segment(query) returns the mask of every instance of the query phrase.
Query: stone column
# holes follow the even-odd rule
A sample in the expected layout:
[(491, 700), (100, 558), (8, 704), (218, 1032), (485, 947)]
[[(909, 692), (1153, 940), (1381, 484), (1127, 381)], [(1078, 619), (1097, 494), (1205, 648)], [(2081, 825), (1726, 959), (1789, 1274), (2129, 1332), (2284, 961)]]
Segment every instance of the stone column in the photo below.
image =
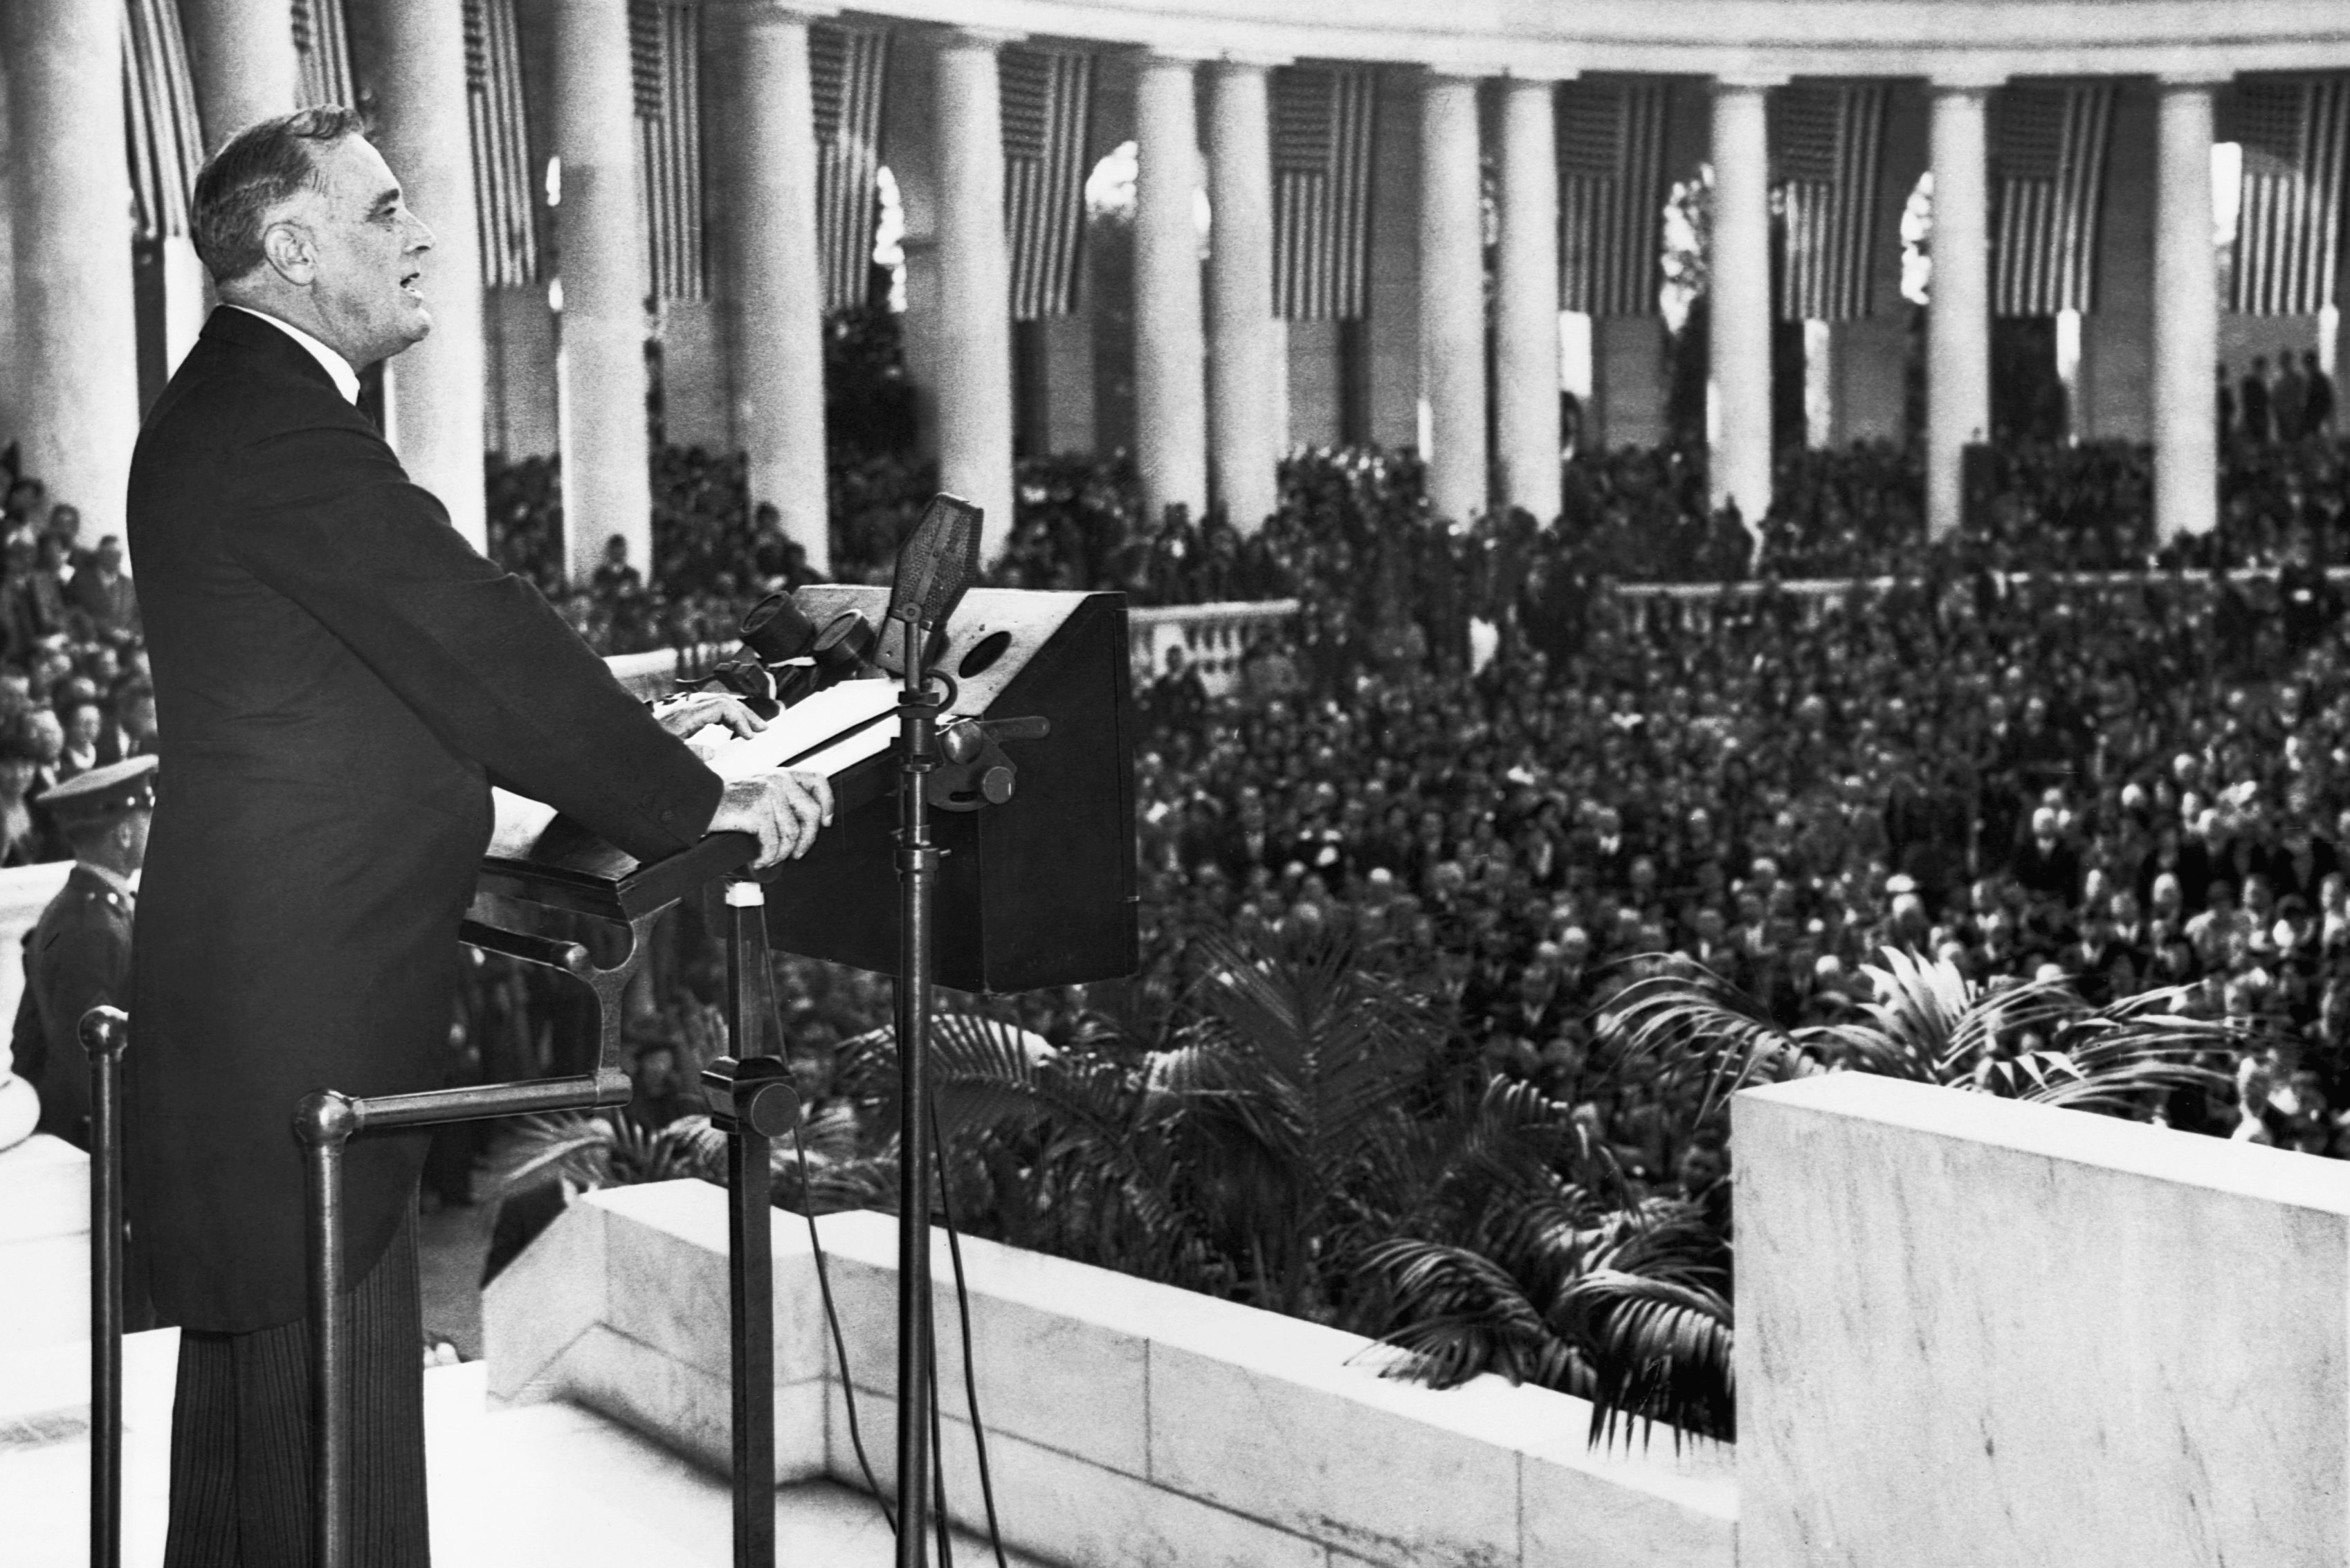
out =
[(1749, 529), (1757, 529), (1771, 505), (1773, 479), (1772, 315), (1766, 105), (1770, 81), (1722, 78), (1713, 83), (1711, 142), (1715, 183), (1710, 294), (1711, 406), (1710, 482), (1711, 502), (1717, 507), (1734, 501)]
[(991, 561), (1000, 553), (1012, 530), (1014, 501), (1013, 444), (1014, 425), (1008, 242), (1003, 221), (1003, 176), (997, 51), (1010, 35), (957, 30), (942, 38), (936, 54), (936, 170), (938, 184), (939, 317), (938, 418), (941, 487), (985, 509), (982, 557)]
[(1428, 408), (1427, 487), (1430, 506), (1439, 516), (1461, 524), (1487, 510), (1488, 454), (1484, 262), (1481, 191), (1478, 84), (1474, 78), (1432, 73), (1422, 83), (1420, 193), (1419, 237), (1419, 371)]
[(1512, 78), (1502, 85), (1500, 239), (1495, 287), (1495, 431), (1502, 492), (1495, 504), (1523, 509), (1546, 526), (1559, 515), (1561, 491), (1558, 211), (1554, 80)]
[[(5, 171), (13, 167), (8, 69), (0, 66), (0, 365), (20, 366), (24, 361), (17, 349), (16, 302), (14, 227), (15, 193), (13, 182)], [(21, 395), (12, 377), (0, 375), (0, 440), (12, 439), (20, 430)], [(12, 24), (0, 19), (0, 49), (14, 51), (21, 47)]]
[(485, 545), (484, 452), (486, 366), (481, 255), (476, 226), (470, 138), (450, 132), (468, 117), (463, 0), (373, 0), (379, 46), (374, 71), (375, 141), (404, 189), (408, 203), (434, 231), (423, 286), (434, 323), (430, 336), (387, 364), (389, 436), (411, 478), (441, 499), (459, 533), (478, 549)]
[(734, 428), (746, 454), (751, 502), (770, 502), (779, 510), (785, 533), (802, 546), (816, 571), (829, 572), (821, 278), (812, 236), (816, 231), (816, 152), (808, 47), (808, 15), (798, 9), (761, 0), (743, 9), (739, 38), (741, 86), (730, 120), (734, 149), (732, 254), (736, 271), (733, 342)]
[(562, 296), (557, 375), (567, 567), (572, 580), (584, 580), (614, 535), (626, 540), (629, 560), (650, 581), (651, 507), (645, 352), (648, 280), (641, 217), (627, 0), (567, 0), (551, 10), (554, 69), (553, 151), (561, 162), (561, 200), (555, 212), (555, 239)]
[(1195, 202), (1200, 173), (1193, 90), (1194, 61), (1154, 53), (1142, 57), (1138, 69), (1136, 113), (1139, 165), (1135, 232), (1134, 321), (1136, 351), (1137, 459), (1146, 514), (1154, 525), (1166, 506), (1181, 504), (1197, 518), (1207, 501), (1206, 421), (1201, 290)]
[(1273, 313), (1273, 221), (1267, 64), (1230, 60), (1212, 68), (1210, 80), (1209, 182), (1212, 223), (1208, 302), (1211, 337), (1208, 416), (1214, 490), (1233, 526), (1253, 533), (1278, 506), (1277, 440), (1287, 421), (1272, 400), (1279, 384), (1273, 369), (1283, 344)]
[(1936, 82), (1931, 88), (1929, 138), (1933, 188), (1932, 268), (1929, 285), (1927, 389), (1927, 504), (1929, 535), (1941, 537), (1960, 526), (1963, 512), (1962, 465), (1965, 447), (1988, 439), (1990, 431), (1990, 271), (1988, 210), (1987, 108), (1992, 82)]
[(128, 468), (140, 418), (129, 178), (123, 152), (121, 15), (118, 0), (11, 0), (0, 12), (8, 54), (16, 360), (10, 366), (25, 471), (46, 481), (50, 497), (80, 508), (84, 539), (122, 533)]
[(2213, 123), (2213, 78), (2164, 79), (2158, 84), (2157, 180), (2152, 360), (2156, 531), (2158, 539), (2209, 532), (2217, 523), (2216, 361), (2219, 321), (2210, 171)]
[(298, 67), (289, 0), (182, 0), (181, 12), (205, 151), (213, 151), (246, 126), (297, 108)]

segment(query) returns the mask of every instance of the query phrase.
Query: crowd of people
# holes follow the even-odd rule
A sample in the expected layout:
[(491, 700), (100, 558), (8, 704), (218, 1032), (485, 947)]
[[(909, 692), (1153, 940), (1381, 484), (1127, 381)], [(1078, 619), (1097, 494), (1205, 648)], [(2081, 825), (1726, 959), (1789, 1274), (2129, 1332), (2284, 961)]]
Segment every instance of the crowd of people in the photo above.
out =
[(6, 498), (0, 505), (0, 867), (68, 858), (66, 839), (38, 801), (44, 791), (94, 768), (153, 751), (155, 744), (155, 702), (140, 635), (136, 595), (120, 537), (109, 535), (86, 547), (78, 540), (82, 519), (74, 504), (50, 496), (39, 478), (0, 468)]
[[(1626, 577), (1745, 574), (1756, 545), (1734, 519), (1704, 514), (1702, 470), (1668, 452), (1610, 453), (1578, 467), (1557, 529), (1515, 514), (1454, 530), (1428, 521), (1409, 457), (1333, 452), (1285, 464), (1280, 514), (1246, 536), (1214, 514), (1139, 528), (1126, 474), (1066, 460), (1023, 470), (1021, 516), (993, 580), (1023, 587), (1122, 587), (1147, 602), (1299, 597), (1298, 620), (1249, 659), (1240, 699), (1211, 703), (1188, 674), (1143, 693), (1155, 738), (1139, 764), (1150, 992), (1197, 930), (1342, 926), (1458, 1002), (1462, 1051), (1572, 1096), (1589, 1080), (1607, 996), (1633, 954), (1677, 950), (1715, 970), (1790, 1024), (1848, 1015), (1872, 953), (1890, 943), (1948, 958), (1981, 981), (2062, 971), (2093, 1001), (2184, 982), (2209, 1012), (2259, 1017), (2288, 1045), (2260, 1069), (2260, 1107), (2278, 1140), (2337, 1153), (2336, 1106), (2350, 1106), (2350, 736), (2338, 597), (2318, 568), (2345, 559), (2340, 445), (2237, 442), (2216, 560), (2285, 563), (2276, 574), (2233, 577), (2176, 559), (2123, 583), (2064, 582), (2044, 543), (2057, 516), (2096, 555), (2127, 555), (2144, 524), (2145, 465), (2124, 448), (2022, 449), (1983, 469), (1991, 524), (1952, 551), (1909, 551), (1898, 579), (1833, 597), (1781, 590), (1690, 599), (1616, 592)], [(78, 770), (153, 748), (154, 710), (118, 540), (77, 549), (78, 517), (26, 479), (7, 492), (0, 607), (0, 825), (9, 862), (57, 857), (27, 798)], [(651, 587), (619, 549), (583, 585), (561, 580), (559, 487), (546, 460), (492, 466), (490, 542), (607, 650), (723, 641), (750, 597), (812, 576), (772, 515), (748, 515), (741, 464), (673, 448), (661, 455)], [(1921, 528), (1915, 472), (1899, 454), (1863, 447), (1829, 461), (1789, 460), (1761, 558), (1823, 571), (1880, 524), (1913, 540)], [(786, 985), (827, 1035), (849, 1033), (875, 999), (810, 973)], [(1633, 1106), (1601, 1107), (1635, 1146), (1669, 1119)], [(2215, 1125), (2238, 1110), (2184, 1109)]]
[(2275, 1143), (2350, 1154), (2350, 642), (2322, 576), (2250, 584), (2178, 574), (2121, 586), (1917, 580), (1829, 600), (1780, 594), (1694, 605), (1659, 598), (1599, 600), (1570, 659), (1512, 635), (1482, 670), (1374, 670), (1268, 701), (1218, 708), (1151, 689), (1155, 739), (1140, 765), (1148, 950), (1167, 956), (1196, 930), (1348, 929), (1388, 970), (1419, 973), (1459, 1005), (1461, 1049), (1572, 1100), (1600, 1095), (1595, 1114), (1652, 1178), (1674, 1169), (1677, 1125), (1646, 1087), (1605, 1072), (1607, 1002), (1648, 953), (1682, 953), (1751, 995), (1783, 1026), (1854, 1020), (1868, 991), (1859, 969), (1888, 945), (1946, 960), (1986, 985), (2062, 974), (2094, 1004), (2159, 986), (2187, 985), (2198, 1014), (2248, 1019), (2274, 1044), (2243, 1064), (2241, 1102), (2173, 1105), (2175, 1123), (2232, 1132), (2249, 1116)]
[(2253, 355), (2239, 377), (2223, 361), (2216, 368), (2216, 406), (2220, 444), (2257, 448), (2329, 437), (2334, 433), (2338, 400), (2336, 385), (2314, 349), (2303, 349), (2297, 356), (2290, 349), (2279, 352), (2273, 372), (2265, 355)]

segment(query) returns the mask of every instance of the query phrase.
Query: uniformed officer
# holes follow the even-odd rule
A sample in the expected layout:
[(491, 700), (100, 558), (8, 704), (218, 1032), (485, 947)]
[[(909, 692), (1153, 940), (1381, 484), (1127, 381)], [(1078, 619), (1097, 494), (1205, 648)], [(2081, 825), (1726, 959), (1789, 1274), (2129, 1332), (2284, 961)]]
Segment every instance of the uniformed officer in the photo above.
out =
[(88, 1148), (88, 1069), (77, 1028), (83, 1014), (98, 1004), (129, 1007), (134, 881), (145, 856), (158, 760), (148, 754), (93, 769), (51, 788), (38, 798), (73, 849), (77, 859), (65, 886), (45, 910), (26, 941), (26, 982), (12, 1042), (19, 1072), (38, 1088), (41, 1101), (40, 1129)]

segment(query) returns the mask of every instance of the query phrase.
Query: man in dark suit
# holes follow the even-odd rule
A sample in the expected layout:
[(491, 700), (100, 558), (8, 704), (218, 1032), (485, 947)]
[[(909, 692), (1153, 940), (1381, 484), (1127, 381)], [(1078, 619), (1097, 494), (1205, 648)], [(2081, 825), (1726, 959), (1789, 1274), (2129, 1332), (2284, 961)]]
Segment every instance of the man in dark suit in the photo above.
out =
[(2265, 357), (2255, 356), (2241, 383), (2239, 401), (2241, 427), (2246, 440), (2255, 445), (2267, 445), (2272, 434), (2271, 399)]
[[(727, 784), (621, 688), (533, 587), (473, 552), (355, 405), (359, 369), (401, 351), (430, 331), (421, 266), (432, 237), (347, 109), (307, 110), (247, 128), (204, 165), (192, 203), (195, 244), (224, 303), (147, 418), (133, 461), (128, 510), (162, 735), (160, 795), (136, 924), (130, 1175), (161, 1315), (183, 1326), (173, 1434), (169, 1567), (307, 1563), (311, 1510), (302, 1169), (288, 1118), (302, 1096), (323, 1087), (367, 1096), (439, 1086), (452, 1001), (458, 929), (491, 829), (490, 781), (548, 803), (639, 859), (671, 855), (716, 830), (755, 833), (762, 866), (804, 851), (832, 806), (823, 781), (779, 773)], [(427, 1563), (412, 1211), (424, 1138), (357, 1139), (348, 1152), (346, 1267), (354, 1284), (354, 1563), (407, 1568)], [(687, 706), (668, 722), (683, 733), (709, 716)]]

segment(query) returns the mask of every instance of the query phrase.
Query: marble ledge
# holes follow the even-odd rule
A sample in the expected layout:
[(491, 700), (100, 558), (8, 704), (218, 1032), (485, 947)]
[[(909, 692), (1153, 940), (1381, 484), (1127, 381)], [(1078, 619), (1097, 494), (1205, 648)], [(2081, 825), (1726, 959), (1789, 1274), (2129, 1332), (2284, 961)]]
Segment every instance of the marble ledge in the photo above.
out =
[(1806, 1116), (1850, 1118), (1952, 1139), (2350, 1217), (2350, 1161), (2314, 1158), (2293, 1151), (2178, 1132), (2145, 1123), (1856, 1072), (1826, 1074), (1742, 1092), (1735, 1105), (1777, 1108)]
[[(1727, 1452), (1714, 1446), (1592, 1450), (1587, 1403), (1490, 1377), (1448, 1391), (1379, 1376), (1386, 1353), (1338, 1331), (983, 1241), (963, 1242), (982, 1404), (993, 1438), (1038, 1478), (1036, 1505), (1062, 1535), (1027, 1544), (1062, 1561), (1322, 1563), (1333, 1552), (1383, 1564), (1487, 1565), (1555, 1561), (1727, 1567), (1737, 1499)], [(495, 1285), (487, 1314), (493, 1366), (508, 1347), (538, 1368), (527, 1376), (496, 1366), (499, 1389), (541, 1397), (567, 1394), (696, 1458), (717, 1463), (723, 1445), (724, 1194), (704, 1183), (681, 1182), (594, 1193), (579, 1202)], [(871, 1455), (886, 1467), (895, 1343), (896, 1220), (885, 1214), (831, 1215), (819, 1221)], [(807, 1361), (779, 1360), (779, 1406), (807, 1396), (830, 1407), (826, 1422), (778, 1447), (785, 1475), (795, 1452), (856, 1481), (829, 1344), (818, 1337)], [(775, 1230), (778, 1301), (797, 1301), (812, 1333), (823, 1333), (805, 1227), (787, 1220)], [(951, 1264), (942, 1240), (935, 1256), (945, 1417), (960, 1426), (963, 1376)], [(1229, 1537), (1231, 1552), (1208, 1558), (1159, 1555), (1165, 1540)], [(1080, 1495), (1100, 1499), (1101, 1521), (1066, 1502)]]

